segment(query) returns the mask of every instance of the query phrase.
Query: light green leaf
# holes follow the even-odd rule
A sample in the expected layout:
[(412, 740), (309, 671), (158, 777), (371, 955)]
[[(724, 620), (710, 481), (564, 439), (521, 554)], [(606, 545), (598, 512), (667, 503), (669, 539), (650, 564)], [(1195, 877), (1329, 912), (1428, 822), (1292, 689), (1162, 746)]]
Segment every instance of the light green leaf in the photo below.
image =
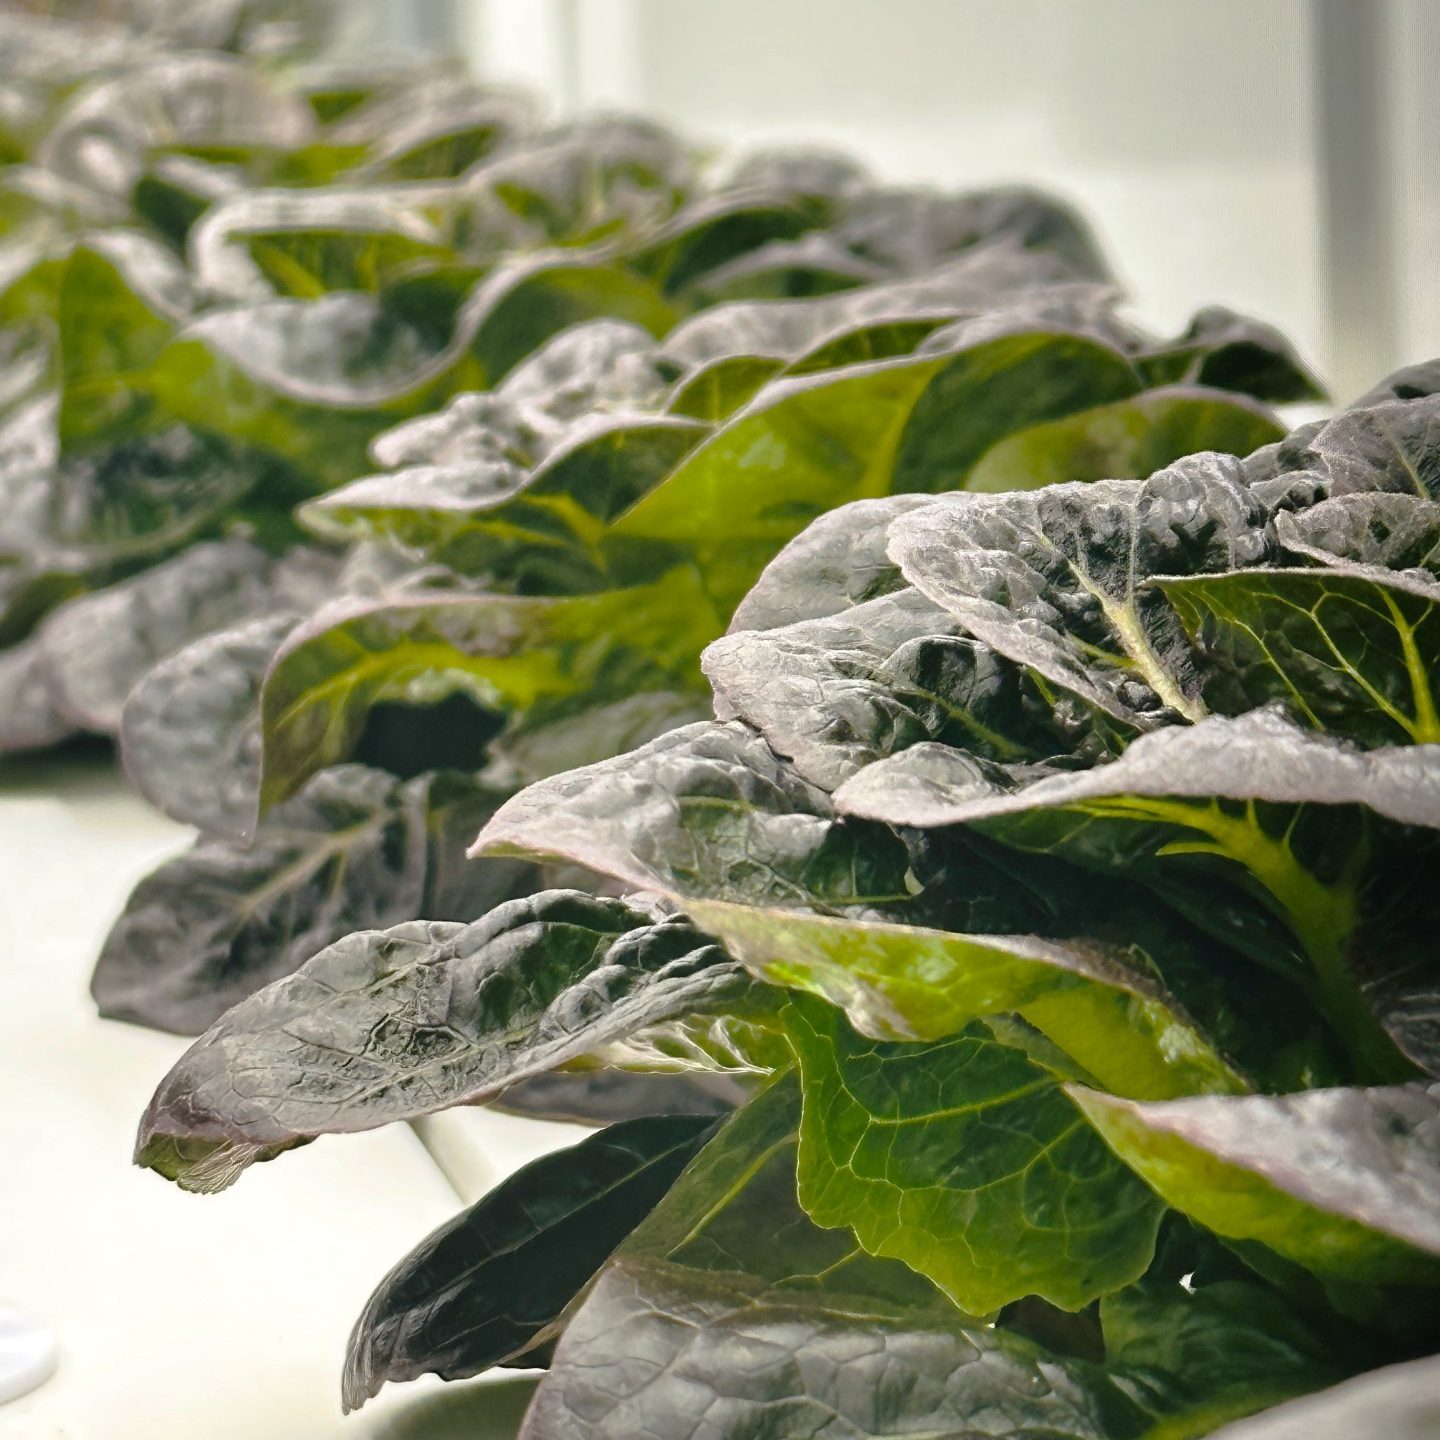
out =
[(264, 740), (262, 808), (292, 792), (308, 773), (349, 756), (372, 707), (386, 701), (431, 702), (459, 691), (489, 709), (510, 713), (582, 697), (589, 703), (674, 684), (694, 684), (694, 664), (704, 640), (719, 627), (691, 571), (681, 568), (650, 587), (558, 598), (464, 595), (341, 603), (288, 636), (267, 673), (261, 699)]
[(931, 1279), (964, 1310), (981, 1316), (1025, 1295), (1036, 1294), (1067, 1310), (1138, 1279), (1150, 1263), (1161, 1210), (1154, 1196), (1116, 1161), (1049, 1072), (977, 1025), (952, 1038), (925, 1045), (882, 1044), (860, 1038), (830, 1006), (796, 1005), (786, 1014), (805, 1094), (799, 1162), (799, 1200), (818, 1225), (849, 1225), (869, 1252), (899, 1258)]
[(1208, 1091), (1235, 1092), (1249, 1088), (1145, 965), (1146, 957), (1087, 941), (1056, 941), (1025, 935), (960, 934), (863, 918), (839, 917), (699, 899), (687, 901), (687, 912), (759, 979), (820, 995), (843, 1010), (861, 1034), (887, 1041), (930, 1041), (956, 1034), (977, 1019), (1015, 1010), (1054, 1040), (1088, 1073), (1117, 1093), (1156, 1099)]
[(1262, 1243), (1324, 1277), (1351, 1283), (1440, 1285), (1440, 1214), (1433, 1201), (1440, 1179), (1440, 1086), (1409, 1085), (1368, 1089), (1315, 1090), (1288, 1096), (1210, 1096), (1154, 1102), (1127, 1100), (1072, 1085), (1068, 1093), (1108, 1143), (1168, 1203), (1224, 1237)]

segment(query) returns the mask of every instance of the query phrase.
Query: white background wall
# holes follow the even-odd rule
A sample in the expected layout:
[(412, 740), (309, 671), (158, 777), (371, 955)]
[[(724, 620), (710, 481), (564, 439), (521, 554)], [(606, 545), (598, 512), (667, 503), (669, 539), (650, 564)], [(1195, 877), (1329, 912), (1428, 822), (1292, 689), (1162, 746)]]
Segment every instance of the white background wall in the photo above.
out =
[[(1321, 365), (1342, 397), (1370, 383), (1373, 370), (1440, 353), (1440, 157), (1433, 142), (1440, 113), (1440, 0), (450, 0), (449, 33), (480, 72), (536, 85), (562, 113), (603, 104), (659, 115), (725, 150), (784, 140), (829, 143), (861, 156), (884, 176), (957, 187), (1020, 179), (1045, 186), (1075, 201), (1090, 215), (1142, 318), (1161, 327), (1177, 325), (1201, 303), (1223, 302), (1279, 323)], [(1334, 178), (1322, 121), (1329, 106), (1332, 134), (1351, 135), (1353, 117), (1373, 108), (1384, 153), (1358, 162), (1381, 174), (1393, 211), (1383, 255), (1366, 233), (1347, 248), (1337, 230), (1363, 229), (1361, 216), (1325, 202)], [(1369, 86), (1351, 76), (1321, 78), (1317, 29), (1346, 5), (1376, 26), (1382, 65)], [(434, 38), (446, 0), (423, 0), (398, 10)], [(1337, 329), (1342, 291), (1352, 298), (1343, 331)], [(1365, 302), (1383, 278), (1382, 304)]]

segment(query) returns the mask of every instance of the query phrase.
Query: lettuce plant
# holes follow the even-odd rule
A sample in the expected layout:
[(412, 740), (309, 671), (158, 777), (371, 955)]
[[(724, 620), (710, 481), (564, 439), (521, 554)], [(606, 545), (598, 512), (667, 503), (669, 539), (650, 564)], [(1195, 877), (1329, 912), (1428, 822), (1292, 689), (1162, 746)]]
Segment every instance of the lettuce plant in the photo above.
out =
[(99, 957), (94, 990), (105, 1013), (202, 1036), (160, 1086), (140, 1128), (140, 1163), (202, 1192), (316, 1138), (482, 1102), (614, 1123), (523, 1170), (400, 1260), (359, 1318), (343, 1371), (347, 1408), (394, 1380), (544, 1366), (525, 1434), (538, 1437), (975, 1434), (1073, 1438), (1348, 1434), (1434, 1423), (1440, 1099), (1432, 873), (1440, 824), (1438, 369), (1403, 371), (1334, 419), (1286, 435), (1266, 405), (1315, 396), (1313, 382), (1274, 332), (1218, 309), (1162, 341), (1124, 319), (1091, 236), (1063, 206), (1024, 191), (948, 196), (882, 187), (838, 157), (768, 153), (721, 175), (661, 127), (615, 118), (547, 129), (521, 100), (439, 67), (381, 75), (293, 63), (304, 28), (284, 4), (167, 6), (158, 31), (0, 16), (0, 646), (0, 749), (31, 752), (81, 731), (113, 736), (141, 792), (201, 837), (138, 887)]
[[(1067, 209), (1024, 191), (951, 196), (881, 187), (839, 157), (765, 153), (721, 174), (661, 127), (618, 118), (547, 129), (521, 100), (441, 67), (379, 74), (281, 62), (315, 12), (229, 3), (132, 6), (134, 23), (105, 29), (6, 13), (0, 185), (0, 752), (29, 753), (86, 732), (118, 738), (128, 774), (158, 807), (203, 832), (194, 852), (141, 884), (103, 951), (94, 988), (104, 1013), (189, 1032), (358, 925), (475, 916), (539, 882), (532, 865), (463, 867), (463, 845), (478, 819), (524, 781), (619, 751), (705, 709), (698, 658), (764, 564), (812, 516), (856, 494), (1015, 483), (1040, 463), (1135, 474), (1202, 443), (1242, 452), (1279, 432), (1263, 404), (1313, 393), (1311, 381), (1273, 332), (1216, 311), (1164, 344), (1121, 321), (1094, 241)], [(966, 431), (936, 421), (964, 406), (977, 417)], [(732, 479), (765, 446), (769, 467)]]
[[(930, 200), (887, 195), (810, 163), (777, 158), (628, 243), (524, 253), (475, 281), (473, 263), (412, 261), (393, 293), (428, 307), (439, 343), (419, 385), (316, 382), (312, 355), (373, 357), (373, 313), (391, 333), (394, 306), (358, 290), (240, 302), (206, 314), (166, 344), (155, 365), (167, 403), (313, 488), (294, 516), (316, 542), (285, 569), (345, 597), (325, 606), (268, 582), (254, 605), (225, 589), (229, 628), (218, 629), (174, 586), (164, 594), (186, 622), (108, 684), (129, 773), (161, 809), (210, 833), (201, 852), (166, 873), (161, 891), (204, 889), (209, 909), (185, 920), (144, 886), (103, 954), (95, 990), (105, 1012), (188, 1031), (203, 1027), (239, 996), (353, 927), (352, 890), (388, 905), (365, 919), (475, 918), (497, 897), (487, 885), (458, 910), (419, 910), (401, 865), (391, 884), (344, 857), (378, 841), (374, 827), (316, 825), (308, 786), (372, 785), (355, 761), (409, 778), (444, 767), (474, 775), (475, 804), (494, 803), (525, 781), (614, 752), (704, 711), (699, 656), (771, 556), (813, 517), (851, 498), (962, 486), (999, 490), (1047, 473), (1140, 474), (1201, 444), (1243, 453), (1281, 432), (1261, 403), (1308, 393), (1310, 383), (1277, 336), (1233, 317), (1208, 312), (1176, 343), (1155, 342), (1120, 319), (1080, 230), (1062, 210), (1022, 195)], [(708, 306), (699, 279), (677, 285), (681, 250), (716, 254), (721, 216), (775, 210), (761, 179), (847, 251), (883, 256), (881, 216), (934, 231), (920, 273), (858, 282), (832, 294), (761, 298)], [(562, 145), (562, 177), (623, 142), (650, 153), (653, 134), (604, 128)], [(305, 232), (307, 262), (328, 273), (335, 253), (292, 213), (267, 219), (266, 245)], [(55, 696), (65, 612), (43, 626), (27, 650)], [(128, 583), (145, 589), (147, 614), (192, 561), (186, 554)], [(210, 239), (244, 228), (222, 205), (198, 225)], [(397, 413), (434, 404), (462, 386), (442, 408), (372, 433)], [(365, 468), (364, 439), (376, 473), (330, 485)], [(915, 238), (891, 268), (916, 264)], [(494, 881), (529, 888), (513, 867)], [(517, 162), (501, 160), (509, 197)], [(413, 346), (398, 371), (413, 378)]]
[(1203, 311), (1182, 336), (1161, 342), (1125, 321), (1087, 228), (1060, 204), (1020, 190), (951, 196), (879, 186), (841, 157), (764, 153), (720, 173), (661, 127), (619, 118), (545, 128), (522, 100), (442, 69), (360, 75), (226, 54), (172, 48), (203, 33), (248, 44), (284, 7), (228, 5), (172, 16), (160, 36), (108, 31), (98, 73), (76, 74), (77, 31), (62, 24), (5, 16), (8, 63), (27, 102), (10, 113), (0, 188), (0, 494), (0, 750), (30, 752), (84, 732), (114, 737), (133, 782), (160, 809), (202, 831), (194, 851), (141, 883), (103, 950), (93, 986), (103, 1013), (190, 1033), (354, 928), (423, 918), (468, 921), (544, 882), (530, 863), (464, 865), (463, 846), (480, 819), (525, 782), (617, 753), (706, 711), (699, 657), (774, 554), (813, 518), (858, 497), (1036, 485), (1048, 479), (1143, 474), (1198, 447), (1244, 453), (1282, 433), (1266, 405), (1314, 395), (1313, 383), (1278, 335), (1227, 311)]
[(969, 1434), (1102, 1437), (1351, 1435), (1358, 1405), (1374, 1433), (1425, 1433), (1440, 1372), (1440, 1052), (1433, 871), (1440, 854), (1440, 550), (1440, 370), (1432, 364), (1397, 374), (1349, 409), (1239, 458), (1197, 452), (1139, 479), (861, 498), (828, 513), (779, 550), (703, 659), (716, 712), (620, 755), (537, 781), (498, 807), (474, 853), (582, 867), (613, 893), (558, 889), (503, 903), (480, 921), (414, 923), (351, 935), (229, 1011), (176, 1064), (143, 1117), (137, 1159), (188, 1189), (215, 1190), (300, 1143), (492, 1098), (540, 1072), (587, 1069), (729, 1074), (745, 1098), (728, 1119), (692, 1114), (625, 1119), (523, 1170), (425, 1241), (384, 1279), (357, 1324), (344, 1371), (347, 1406), (421, 1372), (460, 1378), (499, 1364), (547, 1366), (523, 1433), (542, 1437)]

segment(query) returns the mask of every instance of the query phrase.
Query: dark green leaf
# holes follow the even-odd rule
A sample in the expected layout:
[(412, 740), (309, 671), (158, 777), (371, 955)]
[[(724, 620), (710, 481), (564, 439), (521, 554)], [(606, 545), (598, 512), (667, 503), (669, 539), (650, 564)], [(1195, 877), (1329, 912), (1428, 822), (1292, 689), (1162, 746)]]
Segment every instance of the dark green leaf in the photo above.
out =
[(558, 1332), (565, 1312), (614, 1250), (662, 1198), (714, 1126), (712, 1117), (663, 1116), (623, 1121), (580, 1143), (537, 1159), (508, 1178), (476, 1204), (431, 1234), (390, 1272), (370, 1298), (350, 1337), (342, 1388), (344, 1409), (356, 1410), (385, 1385), (435, 1373), (448, 1380), (475, 1375), (495, 1365), (522, 1363)]
[(830, 791), (864, 765), (924, 740), (940, 740), (994, 760), (1037, 760), (1072, 754), (1094, 758), (1105, 755), (1112, 723), (1069, 695), (1058, 694), (1028, 671), (962, 633), (957, 619), (910, 587), (826, 617), (758, 631), (740, 631), (710, 645), (701, 661), (716, 694), (716, 713), (720, 719), (742, 719), (759, 730), (776, 752), (791, 759), (802, 776)]
[(130, 579), (64, 605), (44, 622), (39, 636), (46, 676), (57, 710), (79, 728), (114, 734), (118, 731), (127, 696), (151, 667), (199, 636), (270, 609), (270, 556), (244, 540), (200, 544)]
[(701, 723), (671, 731), (630, 754), (537, 782), (501, 808), (482, 833), (471, 853), (542, 855), (571, 861), (640, 889), (754, 903), (841, 907), (907, 900), (909, 856), (894, 836), (847, 832), (833, 824), (827, 797), (772, 754), (763, 741), (743, 726)]
[(782, 1082), (755, 1099), (726, 1124), (612, 1261), (567, 1328), (522, 1432), (530, 1440), (625, 1440), (641, 1432), (658, 1440), (688, 1440), (701, 1432), (718, 1440), (757, 1440), (804, 1435), (812, 1440), (876, 1440), (885, 1436), (999, 1434), (1031, 1440), (1118, 1440), (1138, 1434), (1142, 1421), (1138, 1410), (1094, 1367), (1057, 1358), (1017, 1335), (968, 1320), (917, 1274), (896, 1262), (867, 1256), (848, 1230), (822, 1230), (807, 1218), (796, 1202), (795, 1158), (798, 1105), (794, 1085)]
[(440, 920), (467, 920), (511, 896), (535, 888), (533, 868), (514, 864), (471, 866), (464, 890), (438, 883), (454, 866), (468, 836), (499, 799), (458, 778), (428, 776), (405, 783), (374, 770), (351, 766), (325, 771), (266, 820), (249, 844), (204, 838), (185, 854), (161, 866), (137, 886), (101, 951), (91, 989), (103, 1014), (185, 1034), (197, 1034), (233, 1006), (352, 931), (378, 929), (425, 914)]
[(790, 195), (741, 190), (707, 197), (682, 208), (660, 231), (630, 254), (628, 263), (660, 284), (667, 294), (674, 294), (715, 269), (745, 255), (771, 241), (795, 238), (821, 219), (817, 206)]
[[(1361, 805), (1401, 823), (1440, 828), (1440, 771), (1429, 748), (1408, 746), (1362, 752), (1305, 731), (1272, 707), (1236, 718), (1213, 717), (1195, 726), (1167, 727), (1138, 739), (1115, 761), (1074, 773), (1017, 770), (1015, 776), (940, 745), (921, 745), (866, 768), (838, 789), (834, 800), (840, 811), (893, 824), (928, 826), (981, 822), (1068, 809), (1123, 823), (1130, 811), (1137, 822), (1167, 823), (1204, 832), (1207, 808), (1216, 812), (1215, 826), (1224, 829), (1218, 806), (1187, 803), (1232, 800), (1281, 804)], [(1024, 833), (1022, 824), (1003, 826), (1007, 841), (1019, 843)], [(1094, 854), (1101, 857), (1106, 840), (1099, 839)], [(1085, 854), (1083, 837), (1072, 853)]]
[(695, 277), (685, 294), (703, 303), (712, 304), (727, 301), (823, 296), (883, 281), (888, 277), (883, 267), (849, 253), (829, 234), (813, 231), (793, 240), (777, 240), (764, 243)]
[(1367, 492), (1338, 497), (1297, 513), (1276, 516), (1276, 534), (1284, 548), (1309, 560), (1329, 565), (1350, 563), (1400, 572), (1412, 572), (1411, 579), (1440, 578), (1440, 503), (1411, 493)]
[(1081, 278), (1106, 281), (1110, 273), (1085, 220), (1071, 208), (1042, 193), (1020, 187), (1003, 187), (950, 196), (923, 187), (868, 189), (857, 195), (838, 234), (855, 251), (910, 273), (931, 268), (943, 257), (967, 251), (981, 255), (997, 250), (1028, 262), (1036, 279)]
[(1192, 453), (1214, 451), (1243, 456), (1285, 433), (1276, 418), (1259, 404), (1217, 390), (1194, 387), (1161, 388), (1025, 429), (994, 446), (971, 472), (964, 488), (981, 493), (1038, 488), (1055, 483), (1146, 476)]
[(698, 693), (643, 691), (634, 695), (526, 724), (522, 723), (494, 738), (488, 747), (492, 773), (514, 788), (572, 769), (600, 762), (647, 743), (670, 730), (699, 721), (708, 715), (710, 708)]
[(1147, 1276), (1143, 1282), (1103, 1298), (1101, 1306), (1106, 1363), (1148, 1410), (1178, 1416), (1158, 1434), (1207, 1435), (1215, 1425), (1336, 1382), (1352, 1370), (1360, 1356), (1338, 1353), (1333, 1338), (1271, 1287), (1251, 1278), (1223, 1278), (1197, 1284), (1194, 1278)]
[(41, 537), (36, 547), (42, 560), (52, 555), (60, 565), (92, 571), (165, 555), (213, 523), (239, 499), (274, 476), (274, 467), (262, 458), (182, 424), (167, 424), (162, 428), (65, 455), (44, 479), (39, 500)]
[(712, 1118), (727, 1114), (749, 1097), (743, 1080), (731, 1074), (702, 1072), (679, 1074), (635, 1072), (617, 1069), (596, 1069), (576, 1073), (556, 1072), (537, 1076), (510, 1088), (492, 1103), (492, 1108), (541, 1119), (600, 1126), (648, 1116), (692, 1116)]
[(63, 741), (73, 733), (73, 727), (57, 710), (45, 675), (44, 660), (38, 638), (32, 638), (0, 651), (0, 756), (8, 752), (42, 749)]
[(733, 633), (750, 630), (770, 630), (805, 620), (818, 620), (906, 587), (898, 567), (887, 556), (890, 527), (899, 517), (937, 503), (934, 496), (901, 494), (839, 506), (808, 525), (771, 560), (734, 612), (729, 629)]
[(1423, 581), (1338, 562), (1312, 570), (1244, 570), (1229, 574), (1157, 580), (1156, 584), (1172, 604), (1206, 665), (1205, 700), (1220, 713), (1239, 714), (1275, 700), (1308, 725), (1372, 746), (1440, 743), (1440, 584), (1427, 575)]
[(1275, 328), (1215, 305), (1199, 311), (1180, 338), (1149, 350), (1137, 359), (1137, 367), (1148, 384), (1193, 383), (1241, 393), (1272, 403), (1324, 400), (1323, 390), (1281, 333)]

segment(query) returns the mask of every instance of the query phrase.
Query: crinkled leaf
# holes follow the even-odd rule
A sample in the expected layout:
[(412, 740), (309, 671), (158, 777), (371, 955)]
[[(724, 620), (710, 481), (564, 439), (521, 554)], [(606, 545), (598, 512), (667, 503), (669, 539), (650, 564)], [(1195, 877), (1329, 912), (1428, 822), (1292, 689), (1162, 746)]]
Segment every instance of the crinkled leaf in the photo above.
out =
[(1433, 1200), (1440, 1180), (1440, 1087), (1415, 1085), (1363, 1089), (1315, 1090), (1287, 1096), (1210, 1096), (1150, 1102), (1127, 1100), (1074, 1086), (1068, 1092), (1111, 1147), (1169, 1203), (1223, 1237), (1260, 1242), (1325, 1277), (1359, 1283), (1440, 1284), (1440, 1218)]
[(910, 583), (951, 612), (974, 638), (1127, 724), (1152, 725), (1172, 711), (1193, 720), (1203, 714), (1199, 696), (1201, 677), (1188, 644), (1164, 598), (1143, 588), (1148, 576), (1228, 570), (1259, 561), (1267, 553), (1262, 510), (1245, 488), (1238, 462), (1213, 454), (1184, 460), (1142, 481), (1103, 481), (1000, 496), (956, 496), (900, 517), (891, 524), (890, 554)]
[(1115, 1159), (1050, 1073), (976, 1024), (948, 1039), (921, 1045), (881, 1043), (861, 1038), (831, 1006), (794, 1004), (787, 1012), (787, 1027), (799, 1061), (805, 1098), (798, 1167), (800, 1203), (821, 1226), (850, 1226), (868, 1251), (902, 1260), (932, 1280), (969, 1314), (984, 1314), (1033, 1293), (1071, 1310), (1138, 1278), (1150, 1264), (1161, 1211), (1155, 1196)]
[(1323, 565), (1350, 564), (1410, 573), (1412, 579), (1440, 578), (1440, 502), (1414, 494), (1374, 492), (1341, 496), (1296, 513), (1282, 513), (1276, 517), (1276, 536), (1286, 550)]
[(1434, 393), (1411, 399), (1401, 399), (1368, 407), (1352, 407), (1324, 425), (1308, 444), (1330, 477), (1332, 495), (1339, 496), (1370, 491), (1413, 494), (1440, 500), (1440, 396)]
[(351, 1334), (341, 1389), (345, 1410), (357, 1409), (383, 1386), (433, 1372), (449, 1380), (473, 1376), (495, 1365), (522, 1363), (560, 1329), (562, 1316), (613, 1251), (662, 1198), (714, 1126), (712, 1117), (663, 1116), (623, 1121), (586, 1140), (533, 1161), (500, 1184), (477, 1203), (435, 1231), (392, 1269), (369, 1299)]
[(715, 691), (717, 717), (743, 720), (758, 729), (778, 754), (791, 758), (801, 775), (829, 791), (866, 764), (924, 740), (939, 740), (996, 760), (1041, 760), (1070, 754), (1098, 758), (1106, 753), (1114, 723), (1074, 697), (1056, 691), (1027, 670), (963, 634), (956, 618), (910, 587), (824, 618), (730, 635), (708, 646), (701, 663)]
[(635, 903), (553, 890), (531, 899), (512, 900), (469, 925), (424, 921), (354, 934), (322, 951), (295, 972), (236, 1006), (187, 1051), (158, 1090), (141, 1124), (136, 1159), (190, 1189), (224, 1189), (249, 1165), (321, 1134), (361, 1130), (491, 1098), (513, 1083), (572, 1061), (663, 1020), (728, 1009), (748, 982), (713, 943), (680, 918), (662, 918)]
[(137, 886), (101, 950), (91, 989), (103, 1014), (196, 1035), (228, 1009), (352, 931), (379, 928), (424, 915), (440, 920), (468, 920), (505, 899), (535, 889), (534, 867), (510, 863), (470, 866), (464, 888), (446, 882), (468, 837), (500, 798), (457, 776), (427, 776), (408, 782), (363, 767), (347, 766), (325, 771), (267, 819), (248, 844), (203, 838), (189, 852), (161, 866)]
[[(1246, 469), (1252, 489), (1268, 504), (1279, 510), (1303, 509), (1325, 498), (1380, 492), (1440, 499), (1440, 399), (1429, 382), (1417, 383), (1404, 370), (1334, 418), (1303, 425), (1275, 445), (1263, 447), (1248, 459)], [(1422, 365), (1415, 373), (1429, 373)]]
[(911, 845), (887, 828), (835, 823), (826, 794), (805, 781), (750, 730), (735, 724), (696, 724), (660, 736), (634, 753), (536, 782), (505, 805), (481, 835), (471, 853), (521, 854), (559, 859), (686, 903), (690, 898), (887, 918), (970, 933), (1066, 933), (1067, 918), (1095, 910), (1079, 893), (1074, 872), (1038, 860), (1020, 874), (1001, 848), (977, 836), (913, 837)]
[(760, 738), (741, 726), (700, 723), (668, 732), (633, 753), (539, 781), (505, 804), (482, 832), (471, 853), (534, 854), (569, 860), (638, 888), (709, 899), (838, 907), (907, 900), (908, 855), (899, 840), (880, 833), (857, 836), (834, 825), (827, 797), (774, 755)]
[[(1037, 818), (1036, 838), (1045, 829), (1064, 831), (1039, 818), (1045, 812), (1071, 811), (1112, 821), (1169, 824), (1204, 832), (1208, 802), (1230, 800), (1277, 804), (1360, 805), (1402, 823), (1440, 828), (1440, 752), (1431, 747), (1409, 746), (1360, 751), (1301, 729), (1273, 707), (1235, 718), (1213, 717), (1195, 726), (1167, 727), (1135, 740), (1119, 758), (1088, 770), (1056, 773), (1018, 768), (1013, 775), (942, 745), (920, 745), (866, 768), (837, 790), (834, 801), (841, 812), (902, 825), (932, 826), (1014, 819), (1000, 828), (1009, 843), (1023, 843), (1027, 814)], [(1103, 856), (1107, 838), (1098, 835), (1093, 843), (1077, 831), (1069, 854)], [(1148, 846), (1154, 837), (1136, 835), (1137, 845)]]
[(686, 1440), (700, 1432), (720, 1440), (763, 1440), (778, 1434), (840, 1440), (912, 1434), (963, 1435), (1003, 1414), (1004, 1434), (1022, 1440), (1106, 1440), (1138, 1434), (1138, 1422), (1123, 1396), (1079, 1363), (1062, 1367), (1024, 1340), (941, 1314), (907, 1315), (824, 1292), (771, 1295), (764, 1283), (742, 1273), (706, 1273), (637, 1257), (623, 1259), (606, 1270), (568, 1329), (529, 1410), (521, 1435), (529, 1440), (625, 1440), (641, 1432), (658, 1440)]

